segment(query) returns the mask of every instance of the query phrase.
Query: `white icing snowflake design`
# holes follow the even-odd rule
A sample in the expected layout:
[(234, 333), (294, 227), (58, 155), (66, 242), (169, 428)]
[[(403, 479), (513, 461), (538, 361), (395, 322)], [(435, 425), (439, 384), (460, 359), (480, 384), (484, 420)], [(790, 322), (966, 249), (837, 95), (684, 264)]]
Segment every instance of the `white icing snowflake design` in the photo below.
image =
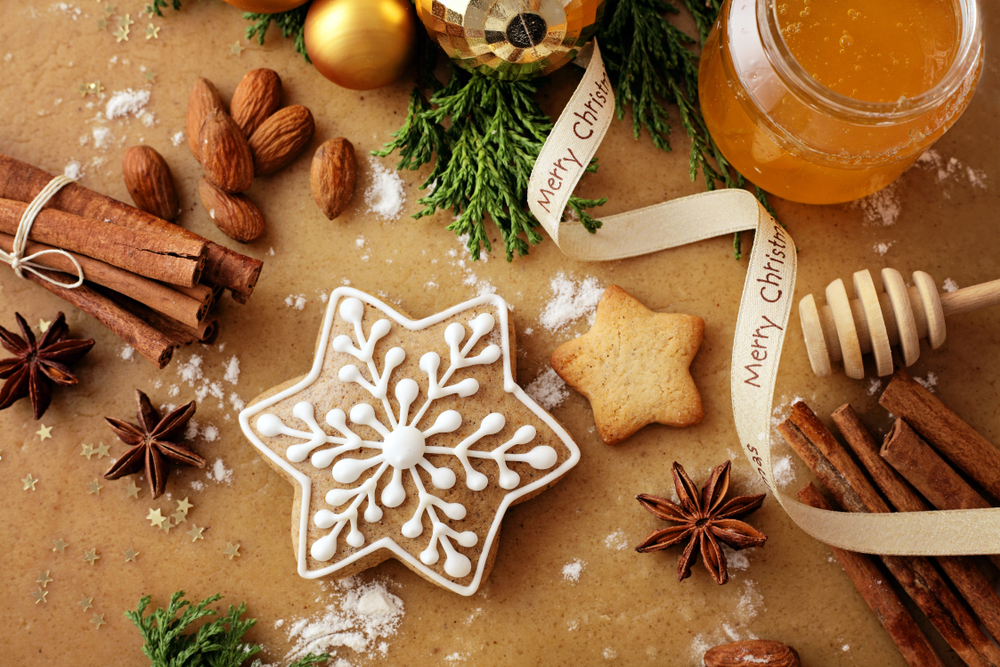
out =
[[(387, 548), (440, 584), (465, 595), (474, 593), (481, 581), (485, 560), (506, 508), (521, 497), (561, 476), (579, 460), (579, 451), (564, 430), (513, 382), (510, 366), (506, 303), (500, 297), (488, 294), (416, 323), (406, 319), (378, 300), (351, 288), (338, 288), (331, 297), (313, 370), (303, 381), (243, 411), (239, 418), (245, 434), (257, 447), (304, 486), (299, 551), (299, 574), (308, 578), (323, 576), (379, 548)], [(467, 378), (450, 383), (457, 370), (496, 363), (503, 358), (505, 392), (514, 396), (551, 428), (570, 452), (560, 466), (557, 450), (545, 443), (523, 451), (536, 437), (536, 427), (525, 423), (488, 451), (471, 448), (506, 429), (507, 417), (492, 411), (475, 424), (476, 430), (456, 444), (444, 445), (438, 436), (456, 433), (465, 420), (459, 409), (441, 411), (431, 424), (421, 423), (434, 402), (446, 397), (470, 398), (480, 390), (477, 379)], [(449, 351), (446, 361), (434, 350), (419, 356), (419, 368), (427, 385), (422, 394), (419, 382), (395, 372), (408, 356), (408, 350), (392, 346), (379, 359), (375, 348), (396, 326), (419, 331), (467, 310), (495, 305), (502, 345), (490, 343), (471, 357), (473, 349), (497, 329), (496, 316), (481, 312), (465, 324), (455, 320), (443, 329), (443, 337)], [(327, 346), (335, 352), (355, 358), (357, 364), (344, 364), (335, 372), (341, 383), (358, 385), (372, 400), (351, 405), (347, 412), (337, 406), (322, 415), (333, 434), (321, 427), (313, 403), (299, 400), (291, 411), (298, 423), (288, 424), (266, 409), (314, 384), (320, 375)], [(468, 511), (464, 504), (444, 501), (439, 493), (462, 484), (475, 493), (488, 488), (490, 478), (470, 465), (473, 458), (497, 466), (496, 485), (507, 492), (486, 535), (451, 527), (443, 517), (460, 526)], [(366, 545), (364, 523), (378, 523), (386, 511), (402, 506), (409, 491), (417, 501), (412, 515), (403, 523), (395, 540), (386, 537)], [(326, 507), (309, 508), (312, 479), (287, 463), (301, 464), (308, 459), (316, 475), (328, 474), (344, 488), (332, 488), (325, 496)], [(338, 538), (347, 529), (346, 543), (358, 550), (351, 558), (309, 571), (306, 559), (307, 520), (326, 533), (307, 546), (312, 559), (325, 564), (336, 558)], [(439, 562), (441, 549), (445, 554), (444, 573), (455, 579), (468, 576), (475, 566), (457, 547), (473, 547), (485, 540), (473, 582), (463, 587), (430, 568)], [(519, 488), (522, 479), (509, 463), (523, 463), (547, 474)], [(451, 456), (462, 465), (463, 481), (449, 467), (436, 467), (426, 455)], [(283, 454), (266, 446), (256, 434), (267, 438), (287, 436), (300, 442), (287, 447)], [(417, 560), (396, 542), (401, 539), (428, 541)], [(365, 302), (388, 316), (372, 322), (367, 338), (364, 331)], [(334, 313), (353, 330), (353, 336), (340, 334), (329, 344)], [(366, 426), (378, 437), (363, 439), (349, 424)], [(342, 455), (361, 451), (361, 458)], [(250, 426), (255, 415), (256, 432)], [(381, 407), (382, 419), (373, 405)]]

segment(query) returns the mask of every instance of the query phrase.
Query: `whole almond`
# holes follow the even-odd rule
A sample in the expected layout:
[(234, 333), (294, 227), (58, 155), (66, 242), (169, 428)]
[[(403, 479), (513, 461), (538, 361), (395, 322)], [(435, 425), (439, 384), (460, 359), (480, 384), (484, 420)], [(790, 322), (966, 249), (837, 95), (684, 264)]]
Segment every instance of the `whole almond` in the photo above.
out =
[(193, 155), (200, 161), (199, 144), (199, 134), (206, 117), (217, 109), (225, 110), (224, 104), (218, 91), (212, 82), (204, 78), (199, 78), (195, 83), (189, 98), (186, 116), (186, 130), (189, 147)]
[(310, 175), (310, 185), (312, 194), (317, 204), (328, 219), (332, 220), (339, 216), (347, 206), (354, 192), (357, 169), (353, 145), (346, 138), (335, 138), (327, 141), (318, 148), (312, 160)]
[(797, 651), (780, 642), (772, 640), (748, 640), (717, 646), (709, 650), (704, 657), (704, 663), (706, 667), (802, 667)]
[(266, 175), (274, 172), (290, 164), (312, 138), (315, 128), (313, 117), (309, 109), (300, 105), (293, 105), (279, 110), (264, 121), (250, 138), (249, 143), (253, 158), (255, 175)]
[(199, 193), (203, 204), (218, 228), (229, 237), (241, 242), (250, 242), (260, 237), (265, 230), (264, 219), (259, 209), (246, 195), (227, 193), (216, 187), (204, 177), (199, 181)]
[(199, 151), (206, 178), (214, 185), (224, 191), (231, 193), (245, 192), (251, 186), (254, 175), (254, 162), (247, 142), (240, 128), (228, 114), (221, 109), (216, 109), (206, 117), (199, 134)]
[(172, 221), (176, 219), (179, 212), (178, 200), (169, 166), (158, 152), (147, 146), (134, 146), (124, 153), (122, 164), (124, 180), (131, 197), (139, 209), (163, 219)]
[(282, 88), (280, 76), (273, 70), (262, 68), (250, 71), (243, 78), (234, 92), (231, 104), (231, 115), (243, 131), (248, 139), (260, 125), (279, 108)]

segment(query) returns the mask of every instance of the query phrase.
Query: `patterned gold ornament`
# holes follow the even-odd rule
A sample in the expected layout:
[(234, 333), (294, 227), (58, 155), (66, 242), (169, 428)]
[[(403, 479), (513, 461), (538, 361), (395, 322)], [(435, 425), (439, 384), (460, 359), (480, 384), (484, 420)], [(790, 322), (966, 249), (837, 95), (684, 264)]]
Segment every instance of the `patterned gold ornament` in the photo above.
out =
[(305, 4), (308, 0), (223, 0), (228, 4), (246, 12), (262, 13), (269, 14), (282, 12), (290, 10)]
[(304, 28), (304, 41), (309, 56), (319, 72), (339, 86), (357, 90), (368, 90), (387, 85), (401, 76), (409, 65), (416, 39), (417, 23), (409, 0), (314, 0), (307, 15)]
[(573, 59), (581, 47), (594, 36), (605, 9), (605, 0), (416, 0), (417, 12), (428, 32), (455, 62), (466, 69), (506, 80), (524, 79), (552, 72)]

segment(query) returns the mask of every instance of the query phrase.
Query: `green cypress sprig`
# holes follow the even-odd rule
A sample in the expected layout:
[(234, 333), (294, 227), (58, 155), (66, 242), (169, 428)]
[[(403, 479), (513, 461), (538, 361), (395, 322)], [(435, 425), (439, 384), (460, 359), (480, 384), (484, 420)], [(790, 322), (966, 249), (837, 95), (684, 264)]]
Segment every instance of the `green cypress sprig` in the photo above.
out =
[(300, 7), (283, 12), (271, 14), (244, 12), (242, 17), (253, 24), (246, 27), (245, 38), (249, 41), (256, 37), (259, 44), (264, 45), (266, 31), (272, 22), (280, 29), (283, 37), (293, 39), (295, 50), (304, 57), (305, 61), (311, 63), (304, 43), (304, 29), (306, 17), (310, 4), (306, 3)]
[[(149, 596), (142, 597), (136, 611), (126, 611), (125, 616), (139, 629), (144, 641), (143, 652), (151, 662), (151, 667), (239, 667), (262, 650), (262, 646), (243, 642), (241, 637), (256, 624), (256, 620), (242, 618), (246, 611), (246, 604), (242, 603), (237, 607), (230, 605), (226, 616), (205, 623), (195, 632), (184, 632), (199, 619), (218, 615), (208, 606), (222, 598), (218, 593), (194, 605), (184, 598), (184, 590), (173, 594), (167, 609), (157, 608), (146, 616), (145, 611), (151, 601)], [(326, 654), (318, 656), (310, 653), (289, 667), (305, 667), (329, 660), (330, 656)], [(252, 667), (259, 667), (261, 660), (254, 660)]]
[[(163, 17), (162, 10), (168, 6), (167, 0), (153, 0), (144, 8), (144, 13), (151, 17), (155, 14), (156, 16)], [(175, 11), (181, 9), (181, 0), (171, 0), (171, 6)]]

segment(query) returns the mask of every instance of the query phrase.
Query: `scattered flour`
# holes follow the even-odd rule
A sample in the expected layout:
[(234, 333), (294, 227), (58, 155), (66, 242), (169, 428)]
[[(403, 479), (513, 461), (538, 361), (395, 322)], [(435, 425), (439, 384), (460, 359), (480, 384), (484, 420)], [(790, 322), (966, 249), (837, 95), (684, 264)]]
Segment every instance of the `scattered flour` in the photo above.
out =
[(895, 243), (891, 241), (889, 242), (881, 242), (874, 245), (873, 248), (874, 252), (880, 256), (884, 256), (888, 251), (890, 247)]
[(284, 301), (286, 306), (294, 308), (297, 310), (303, 310), (307, 302), (305, 295), (289, 295)]
[(958, 159), (953, 157), (946, 159), (936, 150), (932, 149), (927, 151), (918, 159), (917, 164), (923, 167), (934, 170), (937, 182), (942, 183), (955, 181), (958, 177), (965, 176), (969, 184), (976, 188), (987, 189), (987, 177), (985, 172), (962, 164)]
[(562, 570), (563, 579), (570, 582), (575, 583), (579, 581), (582, 571), (586, 563), (576, 558), (575, 560), (565, 565)]
[(603, 657), (607, 660), (613, 660), (618, 656), (617, 651), (612, 648), (604, 648), (602, 652)]
[(785, 487), (794, 482), (795, 478), (791, 465), (791, 456), (784, 456), (778, 458), (774, 461), (772, 471), (775, 483), (782, 487)]
[(629, 546), (625, 538), (625, 535), (623, 531), (619, 529), (608, 535), (605, 539), (605, 546), (610, 549), (614, 549), (620, 551), (625, 549)]
[(368, 207), (368, 211), (385, 220), (394, 220), (398, 218), (405, 202), (404, 184), (397, 172), (387, 169), (373, 157), (369, 157), (369, 161), (372, 177), (371, 183), (365, 192), (365, 201)]
[(580, 282), (575, 282), (560, 271), (551, 281), (550, 285), (553, 297), (546, 305), (540, 317), (540, 324), (551, 333), (562, 330), (580, 318), (593, 316), (604, 289), (595, 277), (589, 277)]
[(240, 363), (238, 358), (234, 354), (225, 365), (226, 370), (225, 371), (224, 380), (234, 385), (238, 383), (240, 372)]
[(942, 290), (946, 292), (953, 292), (959, 290), (959, 285), (951, 278), (946, 278), (943, 283)]
[(932, 393), (935, 393), (935, 388), (938, 383), (938, 378), (934, 372), (929, 372), (925, 378), (915, 377), (913, 379), (926, 389)]
[(208, 470), (206, 474), (208, 478), (218, 483), (231, 484), (233, 476), (233, 471), (226, 468), (221, 458), (217, 458), (212, 467)]
[[(395, 634), (404, 614), (403, 600), (388, 592), (384, 584), (377, 582), (361, 585), (353, 577), (336, 582), (346, 592), (337, 602), (326, 607), (325, 611), (314, 616), (300, 619), (290, 624), (288, 631), (289, 640), (295, 644), (285, 659), (286, 663), (310, 653), (330, 652), (344, 646), (365, 657), (384, 657), (388, 650), (388, 644), (382, 640)], [(282, 618), (274, 627), (281, 627), (285, 624)]]
[(64, 168), (64, 176), (77, 182), (83, 175), (82, 166), (80, 162), (74, 159), (72, 159)]
[(872, 378), (869, 382), (867, 388), (867, 392), (869, 396), (873, 396), (881, 389), (882, 383), (880, 379), (876, 378)]
[(467, 660), (467, 656), (461, 653), (455, 652), (444, 657), (445, 662), (463, 662)]
[(544, 409), (550, 411), (560, 405), (570, 395), (566, 384), (553, 368), (549, 367), (535, 378), (525, 389), (526, 393)]
[(134, 92), (131, 88), (114, 92), (106, 105), (105, 110), (105, 114), (108, 120), (125, 117), (130, 114), (139, 117), (142, 111), (150, 99), (151, 92), (145, 88)]
[(232, 407), (234, 411), (241, 412), (245, 407), (245, 402), (237, 393), (233, 392), (229, 394), (229, 400)]
[(722, 547), (727, 563), (727, 567), (729, 571), (744, 571), (748, 569), (750, 564), (749, 556), (747, 551), (735, 551), (724, 545)]
[(867, 197), (852, 202), (851, 207), (861, 209), (865, 224), (869, 226), (891, 226), (896, 222), (901, 212), (900, 191), (900, 181), (895, 181), (890, 185)]
[(92, 134), (94, 141), (95, 148), (102, 149), (106, 147), (107, 141), (110, 135), (110, 129), (103, 126), (98, 126), (93, 129)]
[(133, 361), (135, 349), (129, 345), (125, 345), (120, 352), (120, 356), (122, 360), (129, 361)]
[(184, 131), (179, 131), (171, 136), (171, 142), (174, 147), (178, 146), (183, 143), (186, 137)]

